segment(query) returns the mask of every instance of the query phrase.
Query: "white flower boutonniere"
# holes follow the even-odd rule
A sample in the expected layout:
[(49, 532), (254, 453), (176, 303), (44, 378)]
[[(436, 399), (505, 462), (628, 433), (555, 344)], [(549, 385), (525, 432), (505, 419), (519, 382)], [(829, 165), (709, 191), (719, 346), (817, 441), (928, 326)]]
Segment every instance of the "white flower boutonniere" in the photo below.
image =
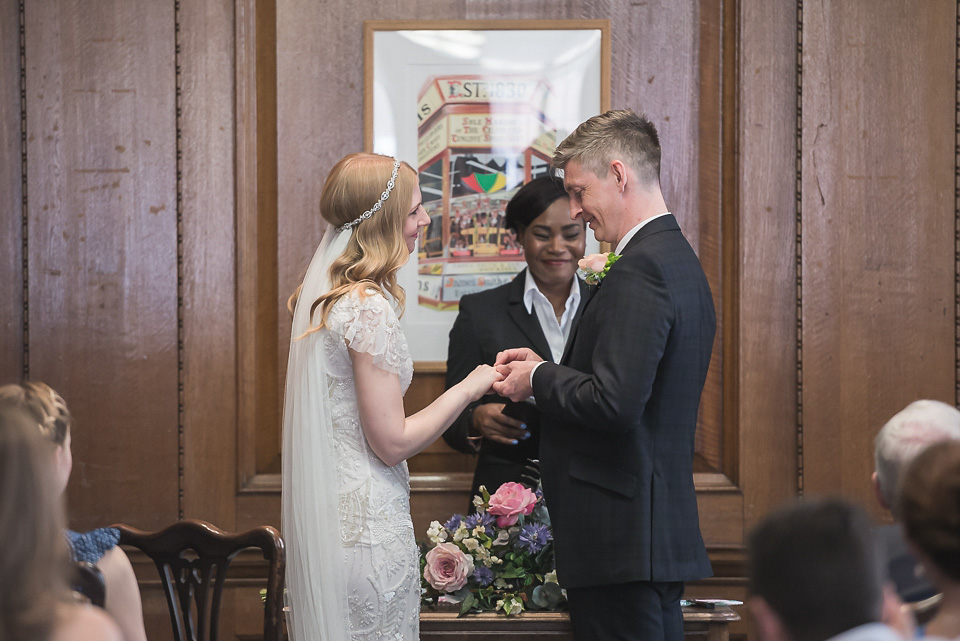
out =
[(607, 253), (593, 254), (583, 258), (578, 261), (579, 272), (583, 277), (586, 283), (590, 285), (599, 285), (611, 267), (621, 256), (612, 252)]

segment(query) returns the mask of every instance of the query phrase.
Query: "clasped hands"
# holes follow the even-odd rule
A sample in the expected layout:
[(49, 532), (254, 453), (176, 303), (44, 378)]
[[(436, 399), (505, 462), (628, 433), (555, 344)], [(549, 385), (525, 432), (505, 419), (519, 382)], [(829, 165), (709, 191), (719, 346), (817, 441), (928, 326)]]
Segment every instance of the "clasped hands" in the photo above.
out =
[(503, 378), (492, 386), (496, 393), (515, 402), (519, 402), (532, 396), (531, 371), (537, 364), (544, 360), (529, 348), (513, 348), (498, 353), (494, 367)]

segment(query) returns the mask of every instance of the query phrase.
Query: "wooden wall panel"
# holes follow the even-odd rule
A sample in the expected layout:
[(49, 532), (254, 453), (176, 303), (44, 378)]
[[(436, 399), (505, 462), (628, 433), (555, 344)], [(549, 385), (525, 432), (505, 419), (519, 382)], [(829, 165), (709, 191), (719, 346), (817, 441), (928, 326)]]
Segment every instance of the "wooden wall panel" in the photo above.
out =
[(748, 527), (775, 505), (795, 494), (797, 462), (796, 433), (796, 203), (796, 9), (791, 4), (740, 0), (738, 158), (739, 207), (738, 212), (739, 264), (737, 354), (737, 413), (732, 417), (739, 427), (739, 485), (745, 493), (744, 520)]
[[(299, 283), (322, 235), (324, 224), (319, 214), (319, 198), (325, 177), (336, 161), (348, 153), (363, 150), (363, 20), (445, 20), (463, 18), (466, 0), (396, 0), (392, 2), (350, 2), (318, 3), (299, 0), (277, 0), (278, 192), (278, 306), (285, 309), (286, 299)], [(285, 371), (291, 319), (284, 312), (281, 316), (276, 341), (278, 353), (282, 355), (280, 367), (281, 389)]]
[(802, 149), (802, 235), (803, 493), (841, 492), (871, 506), (874, 502), (869, 482), (873, 435), (891, 415), (913, 400), (923, 397), (955, 402), (955, 259), (954, 216), (957, 17), (957, 2), (942, 0), (925, 3), (923, 12), (903, 3), (803, 3)]
[[(697, 475), (703, 526), (718, 577), (690, 588), (698, 596), (743, 596), (742, 539), (748, 528), (777, 504), (799, 493), (839, 492), (872, 506), (868, 485), (872, 436), (890, 415), (920, 395), (955, 402), (956, 386), (956, 2), (931, 0), (920, 13), (895, 2), (770, 3), (765, 0), (601, 1), (404, 0), (319, 3), (302, 0), (217, 0), (212, 4), (66, 0), (25, 4), (27, 161), (28, 307), (21, 304), (20, 2), (0, 0), (0, 295), (15, 304), (0, 308), (0, 376), (19, 379), (25, 357), (31, 374), (63, 392), (76, 415), (75, 474), (69, 494), (75, 528), (123, 520), (145, 528), (161, 527), (183, 513), (239, 530), (280, 520), (274, 445), (257, 441), (257, 426), (280, 418), (259, 396), (281, 390), (290, 323), (281, 304), (297, 282), (323, 231), (317, 208), (323, 178), (339, 156), (362, 147), (362, 24), (364, 20), (568, 18), (612, 20), (612, 106), (646, 110), (664, 137), (664, 194), (702, 258), (720, 270), (725, 341), (723, 405), (723, 441), (709, 444), (722, 457), (724, 474)], [(437, 443), (411, 462), (417, 526), (463, 507), (473, 460)], [(440, 393), (442, 375), (420, 373), (405, 402), (413, 412)], [(246, 593), (227, 603), (242, 638), (257, 636)], [(159, 593), (146, 586), (150, 636), (168, 627)], [(701, 68), (705, 47), (714, 47), (721, 67)], [(718, 115), (709, 116), (705, 95), (721, 101)], [(708, 140), (700, 128), (710, 119), (717, 132)], [(29, 321), (29, 343), (24, 347), (23, 319)]]
[(74, 414), (74, 471), (68, 495), (73, 527), (87, 528), (122, 519), (150, 529), (177, 518), (177, 346), (175, 132), (172, 4), (121, 1), (30, 3), (25, 15), (27, 73), (29, 230), (29, 374), (47, 382), (64, 395)]
[(23, 336), (22, 197), (21, 107), (20, 92), (21, 71), (19, 2), (15, 0), (0, 0), (0, 105), (0, 276), (0, 348), (0, 384), (15, 382), (23, 376)]
[(235, 522), (237, 410), (235, 244), (235, 154), (234, 0), (181, 3), (179, 15), (179, 80), (180, 181), (182, 230), (183, 410), (183, 501), (180, 509), (186, 518), (202, 518), (230, 530)]

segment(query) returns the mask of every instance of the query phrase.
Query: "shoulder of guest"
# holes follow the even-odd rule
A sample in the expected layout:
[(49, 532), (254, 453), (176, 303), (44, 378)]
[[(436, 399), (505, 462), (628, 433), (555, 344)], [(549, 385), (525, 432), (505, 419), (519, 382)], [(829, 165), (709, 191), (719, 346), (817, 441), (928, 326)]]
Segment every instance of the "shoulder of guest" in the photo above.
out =
[(88, 604), (72, 603), (67, 603), (62, 605), (57, 617), (57, 623), (49, 641), (122, 641), (123, 637), (117, 624), (103, 609)]

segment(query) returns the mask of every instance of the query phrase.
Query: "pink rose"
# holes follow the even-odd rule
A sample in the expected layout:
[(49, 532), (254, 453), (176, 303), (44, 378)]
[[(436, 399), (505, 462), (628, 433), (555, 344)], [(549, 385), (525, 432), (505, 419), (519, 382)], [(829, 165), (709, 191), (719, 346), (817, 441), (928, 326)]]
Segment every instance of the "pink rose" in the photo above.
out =
[(454, 592), (464, 586), (474, 570), (473, 559), (467, 555), (456, 545), (452, 543), (440, 543), (425, 555), (424, 577), (431, 586), (441, 592)]
[(607, 253), (600, 253), (587, 256), (579, 260), (578, 263), (579, 268), (585, 271), (589, 271), (598, 272), (602, 271), (606, 264), (608, 257)]
[(496, 493), (490, 497), (488, 512), (498, 516), (497, 523), (499, 527), (509, 527), (516, 523), (520, 514), (527, 515), (531, 514), (537, 501), (536, 495), (528, 488), (519, 483), (507, 482), (500, 486)]

